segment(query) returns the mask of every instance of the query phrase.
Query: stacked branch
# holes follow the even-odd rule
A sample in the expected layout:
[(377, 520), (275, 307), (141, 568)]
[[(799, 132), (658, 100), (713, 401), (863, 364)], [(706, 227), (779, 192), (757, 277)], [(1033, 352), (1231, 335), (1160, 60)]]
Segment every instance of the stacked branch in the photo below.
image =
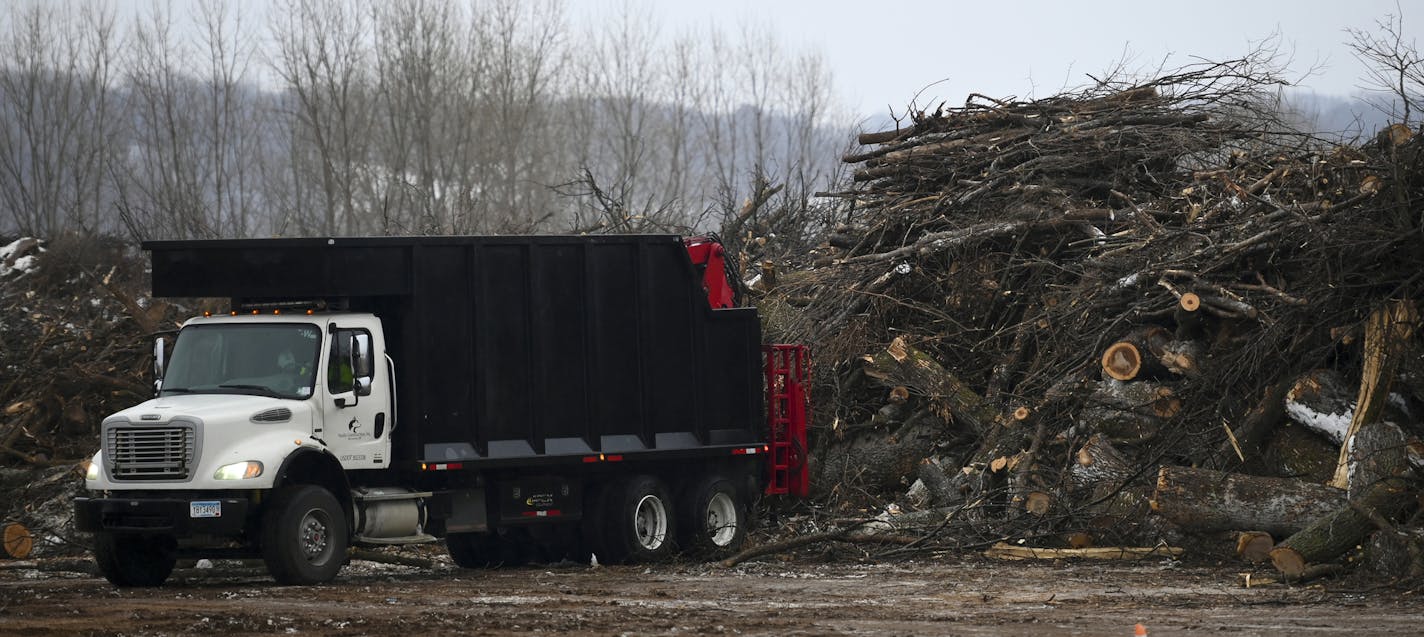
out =
[[(1424, 377), (1424, 362), (1411, 340), (1393, 337), (1378, 345), (1363, 337), (1375, 311), (1386, 307), (1398, 334), (1417, 320), (1424, 262), (1417, 205), (1424, 197), (1420, 138), (1403, 135), (1346, 147), (1324, 144), (1277, 122), (1268, 96), (1276, 80), (1248, 60), (1194, 68), (1137, 84), (1103, 83), (1082, 91), (1029, 102), (973, 97), (962, 106), (918, 114), (903, 127), (860, 136), (863, 147), (843, 157), (856, 170), (846, 189), (826, 195), (846, 204), (841, 222), (829, 228), (812, 267), (780, 273), (777, 290), (761, 303), (779, 337), (810, 342), (821, 366), (815, 451), (824, 493), (862, 507), (868, 497), (910, 508), (964, 507), (927, 545), (978, 546), (1002, 537), (1036, 538), (1041, 545), (1144, 544), (1232, 530), (1286, 536), (1343, 507), (1339, 489), (1326, 487), (1345, 441), (1320, 435), (1289, 393), (1310, 377), (1336, 376), (1362, 424), (1389, 412), (1409, 446), (1423, 434), (1424, 399), (1406, 379)], [(1287, 492), (1311, 499), (1291, 520), (1249, 518), (1246, 514), (1290, 509)], [(865, 451), (878, 445), (914, 455), (889, 467)], [(1185, 513), (1153, 516), (1154, 490), (1158, 507)], [(1190, 467), (1212, 467), (1215, 478), (1190, 473)], [(1345, 415), (1341, 436), (1358, 427)]]

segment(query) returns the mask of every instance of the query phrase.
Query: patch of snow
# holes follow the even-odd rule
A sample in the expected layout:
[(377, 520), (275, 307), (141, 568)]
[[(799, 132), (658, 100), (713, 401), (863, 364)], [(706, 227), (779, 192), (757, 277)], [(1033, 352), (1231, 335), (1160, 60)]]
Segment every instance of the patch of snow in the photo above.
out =
[[(38, 265), (37, 255), (46, 251), (42, 242), (30, 237), (22, 237), (0, 248), (0, 277), (13, 275), (18, 276), (30, 273), (37, 269)], [(15, 257), (22, 250), (30, 253)]]
[(1339, 444), (1343, 442), (1353, 416), (1353, 410), (1348, 410), (1343, 413), (1322, 414), (1296, 401), (1287, 401), (1285, 406), (1287, 415), (1294, 421), (1323, 434), (1330, 438), (1334, 443)]
[(1113, 285), (1111, 291), (1116, 292), (1124, 291), (1137, 286), (1140, 282), (1141, 278), (1141, 273), (1134, 273), (1116, 281)]

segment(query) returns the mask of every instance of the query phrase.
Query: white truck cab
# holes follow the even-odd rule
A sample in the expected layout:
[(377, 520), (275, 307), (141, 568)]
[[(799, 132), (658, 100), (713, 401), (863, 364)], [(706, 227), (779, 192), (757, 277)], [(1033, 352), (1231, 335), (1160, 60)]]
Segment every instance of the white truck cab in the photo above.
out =
[[(302, 512), (284, 526), (276, 519), (262, 520), (259, 528), (247, 528), (264, 494), (277, 494), (294, 472), (305, 482), (325, 483), (330, 494), (346, 495), (345, 471), (385, 468), (390, 460), (394, 367), (384, 355), (385, 345), (380, 319), (365, 313), (283, 312), (279, 309), (192, 318), (181, 327), (169, 358), (163, 338), (155, 342), (156, 397), (103, 420), (101, 450), (93, 456), (86, 475), (86, 488), (97, 497), (81, 498), (76, 509), (82, 526), (98, 532), (96, 555), (104, 573), (119, 582), (140, 585), (165, 578), (180, 547), (173, 537), (243, 535), (261, 536), (268, 527), (288, 530), (267, 540), (262, 552), (275, 572), (289, 573), (291, 582), (316, 581), (344, 561), (346, 529), (362, 529), (361, 492), (351, 502), (336, 497), (325, 512)], [(419, 493), (381, 491), (414, 522), (392, 526), (402, 540), (421, 539)], [(299, 546), (284, 553), (276, 549), (294, 544)]]

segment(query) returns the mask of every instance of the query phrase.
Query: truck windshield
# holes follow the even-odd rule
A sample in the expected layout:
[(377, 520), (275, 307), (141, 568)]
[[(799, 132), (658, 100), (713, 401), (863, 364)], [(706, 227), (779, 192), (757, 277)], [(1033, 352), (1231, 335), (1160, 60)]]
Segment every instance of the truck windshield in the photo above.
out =
[(180, 332), (159, 394), (163, 396), (196, 393), (227, 393), (259, 395), (293, 399), (304, 399), (312, 396), (322, 332), (316, 325), (295, 323), (271, 324), (222, 324), (189, 326)]

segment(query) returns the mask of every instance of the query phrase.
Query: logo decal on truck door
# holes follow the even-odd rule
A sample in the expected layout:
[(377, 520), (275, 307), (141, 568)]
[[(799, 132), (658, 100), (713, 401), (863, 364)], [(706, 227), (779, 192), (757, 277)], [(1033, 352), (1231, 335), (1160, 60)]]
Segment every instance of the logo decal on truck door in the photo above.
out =
[(361, 431), (364, 425), (357, 419), (352, 418), (347, 425), (348, 433), (338, 433), (337, 436), (344, 440), (357, 440), (370, 439), (371, 435), (367, 432)]

